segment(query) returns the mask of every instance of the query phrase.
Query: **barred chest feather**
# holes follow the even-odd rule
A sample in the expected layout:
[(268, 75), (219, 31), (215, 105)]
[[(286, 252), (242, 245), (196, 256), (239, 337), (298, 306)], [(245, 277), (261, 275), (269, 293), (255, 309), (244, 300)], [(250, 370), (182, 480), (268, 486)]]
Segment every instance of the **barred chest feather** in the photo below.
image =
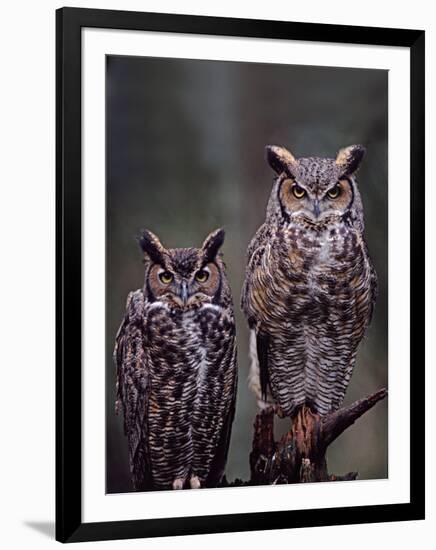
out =
[(276, 235), (276, 242), (271, 244), (271, 264), (266, 266), (267, 271), (277, 264), (277, 271), (272, 276), (277, 293), (281, 299), (277, 301), (282, 305), (284, 311), (278, 313), (274, 307), (274, 317), (285, 313), (290, 322), (299, 323), (327, 322), (332, 319), (346, 324), (353, 316), (353, 304), (360, 294), (365, 292), (369, 283), (370, 267), (365, 257), (360, 236), (350, 227), (342, 223), (334, 227), (328, 227), (322, 231), (292, 225)]
[[(146, 344), (152, 353), (153, 360), (162, 359), (162, 366), (166, 366), (170, 371), (175, 369), (179, 361), (193, 365), (193, 367), (186, 372), (191, 376), (195, 375), (196, 369), (199, 368), (206, 352), (214, 341), (218, 342), (223, 338), (225, 333), (231, 329), (232, 323), (221, 307), (212, 304), (208, 304), (198, 308), (185, 311), (169, 308), (167, 304), (160, 302), (154, 302), (148, 306), (145, 319), (146, 331)], [(158, 371), (157, 366), (153, 369)]]
[(357, 347), (363, 336), (370, 317), (374, 297), (371, 284), (371, 270), (362, 239), (352, 228), (343, 223), (321, 231), (304, 227), (290, 226), (277, 234), (266, 246), (264, 255), (257, 269), (259, 286), (255, 289), (255, 298), (259, 331), (270, 334), (268, 356), (270, 386), (274, 397), (286, 414), (291, 415), (297, 406), (306, 403), (322, 415), (337, 408), (342, 400), (354, 366)]
[(338, 408), (343, 398), (354, 367), (357, 349), (371, 318), (376, 295), (377, 281), (364, 238), (364, 221), (362, 201), (355, 176), (365, 153), (363, 146), (354, 145), (341, 149), (334, 158), (318, 157), (297, 158), (283, 146), (271, 145), (266, 148), (268, 162), (276, 175), (267, 208), (265, 221), (256, 233), (248, 248), (248, 262), (241, 304), (251, 329), (255, 331), (259, 378), (263, 396), (268, 388), (285, 415), (291, 416), (298, 407), (306, 404), (319, 414), (324, 415)]
[(170, 488), (174, 480), (195, 476), (203, 483), (207, 478), (221, 432), (232, 398), (231, 388), (235, 373), (232, 364), (234, 324), (221, 307), (210, 304), (185, 312), (169, 308), (166, 304), (155, 302), (149, 306), (146, 315), (146, 346), (150, 360), (150, 394), (148, 410), (149, 432), (149, 448), (152, 466), (153, 483), (160, 488)]

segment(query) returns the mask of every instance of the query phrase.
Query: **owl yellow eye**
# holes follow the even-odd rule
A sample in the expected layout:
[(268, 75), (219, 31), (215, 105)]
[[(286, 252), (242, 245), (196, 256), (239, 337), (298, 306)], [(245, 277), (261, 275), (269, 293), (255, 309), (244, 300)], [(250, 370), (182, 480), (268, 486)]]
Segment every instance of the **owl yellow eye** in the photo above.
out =
[(329, 190), (327, 194), (330, 199), (334, 199), (338, 198), (341, 192), (341, 188), (339, 184), (336, 184), (333, 188)]
[(173, 280), (173, 274), (168, 271), (164, 271), (159, 274), (159, 278), (162, 283), (167, 284), (171, 283)]
[(208, 279), (209, 277), (209, 273), (205, 270), (200, 270), (196, 273), (195, 278), (196, 280), (201, 283), (205, 283)]
[(296, 198), (299, 199), (303, 198), (305, 196), (306, 192), (302, 187), (296, 184), (292, 187), (292, 189), (293, 193)]

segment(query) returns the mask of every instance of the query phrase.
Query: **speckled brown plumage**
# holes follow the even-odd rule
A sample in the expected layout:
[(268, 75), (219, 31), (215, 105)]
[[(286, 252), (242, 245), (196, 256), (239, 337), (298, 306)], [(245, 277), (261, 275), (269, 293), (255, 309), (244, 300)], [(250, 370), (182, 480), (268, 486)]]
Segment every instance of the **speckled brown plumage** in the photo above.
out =
[[(200, 249), (165, 249), (153, 234), (145, 231), (140, 241), (145, 255), (145, 280), (143, 288), (129, 294), (125, 317), (117, 335), (114, 355), (117, 367), (117, 406), (123, 408), (125, 433), (128, 437), (131, 475), (136, 490), (218, 486), (224, 473), (234, 413), (237, 383), (235, 329), (232, 301), (223, 262), (218, 251), (223, 241), (223, 231), (216, 231), (209, 236)], [(197, 280), (205, 277), (204, 269), (209, 275), (204, 283)]]
[(296, 158), (282, 147), (267, 147), (268, 160), (277, 175), (268, 205), (266, 220), (256, 233), (248, 249), (248, 261), (242, 297), (242, 307), (252, 331), (250, 385), (257, 395), (260, 406), (270, 403), (277, 404), (284, 415), (292, 416), (297, 408), (306, 405), (319, 414), (324, 415), (338, 408), (342, 401), (354, 367), (357, 349), (371, 318), (377, 291), (377, 281), (364, 238), (363, 208), (354, 175), (363, 156), (363, 147), (352, 146), (340, 151), (336, 159), (320, 158)]

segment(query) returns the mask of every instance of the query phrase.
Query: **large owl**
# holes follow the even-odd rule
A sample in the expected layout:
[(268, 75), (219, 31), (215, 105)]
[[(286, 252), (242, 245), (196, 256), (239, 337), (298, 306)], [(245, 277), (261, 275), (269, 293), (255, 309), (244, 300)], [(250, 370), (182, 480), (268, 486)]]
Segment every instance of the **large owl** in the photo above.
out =
[(139, 241), (144, 254), (145, 279), (143, 288), (130, 293), (128, 297), (125, 316), (117, 335), (114, 354), (117, 370), (117, 409), (123, 409), (125, 432), (128, 438), (131, 476), (135, 490), (196, 488), (217, 486), (223, 477), (227, 456), (235, 407), (237, 376), (234, 315), (231, 295), (223, 261), (219, 252), (224, 240), (224, 230), (216, 230), (207, 237), (201, 248), (166, 249), (155, 235), (148, 231), (143, 233)]
[(256, 393), (260, 407), (273, 404), (281, 415), (292, 416), (303, 404), (322, 416), (338, 409), (343, 399), (355, 364), (357, 348), (371, 319), (377, 292), (377, 280), (364, 237), (364, 219), (362, 203), (356, 182), (355, 174), (364, 155), (364, 148), (357, 144), (340, 150), (336, 158), (295, 158), (285, 147), (267, 146), (267, 159), (276, 176), (266, 213), (266, 221), (258, 230), (248, 248), (248, 262), (242, 297), (242, 307), (251, 329), (250, 349), (252, 357), (249, 384)]

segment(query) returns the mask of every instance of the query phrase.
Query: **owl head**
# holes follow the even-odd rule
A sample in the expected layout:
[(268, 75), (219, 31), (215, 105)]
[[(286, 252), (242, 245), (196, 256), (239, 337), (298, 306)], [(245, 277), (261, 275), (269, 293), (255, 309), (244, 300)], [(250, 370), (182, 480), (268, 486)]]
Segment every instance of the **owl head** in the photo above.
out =
[(216, 303), (220, 301), (227, 286), (225, 276), (225, 268), (219, 252), (224, 240), (224, 229), (217, 229), (208, 235), (200, 248), (181, 248), (169, 249), (165, 248), (157, 236), (148, 230), (143, 231), (139, 239), (140, 246), (144, 254), (145, 272), (145, 282), (144, 289), (149, 302), (158, 300), (175, 309), (192, 309), (206, 303)]
[(283, 147), (277, 146), (267, 146), (266, 150), (268, 162), (277, 176), (269, 207), (270, 213), (280, 218), (284, 222), (299, 222), (315, 226), (322, 226), (331, 221), (336, 221), (340, 219), (351, 219), (363, 224), (362, 207), (360, 196), (354, 176), (359, 167), (366, 150), (360, 145), (352, 145), (339, 151), (336, 158), (321, 158), (317, 157), (303, 158), (295, 158), (292, 153)]

